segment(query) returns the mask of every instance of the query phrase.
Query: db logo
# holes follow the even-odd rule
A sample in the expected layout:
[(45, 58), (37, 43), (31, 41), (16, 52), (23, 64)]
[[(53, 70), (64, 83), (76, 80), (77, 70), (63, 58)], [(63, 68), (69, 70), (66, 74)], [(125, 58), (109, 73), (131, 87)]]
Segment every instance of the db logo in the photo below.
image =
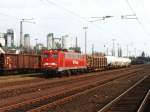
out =
[(79, 65), (78, 64), (80, 63), (78, 61), (74, 60), (73, 59), (73, 64)]

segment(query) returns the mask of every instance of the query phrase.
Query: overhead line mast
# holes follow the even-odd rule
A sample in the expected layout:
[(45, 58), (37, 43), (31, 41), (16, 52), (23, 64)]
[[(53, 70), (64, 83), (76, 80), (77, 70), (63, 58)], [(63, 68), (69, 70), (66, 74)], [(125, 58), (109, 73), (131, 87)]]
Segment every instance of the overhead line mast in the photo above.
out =
[(31, 21), (28, 20), (33, 20), (33, 18), (31, 19), (21, 19), (20, 24), (20, 47), (22, 48), (24, 45), (23, 32), (23, 22), (31, 23), (35, 24), (35, 22)]

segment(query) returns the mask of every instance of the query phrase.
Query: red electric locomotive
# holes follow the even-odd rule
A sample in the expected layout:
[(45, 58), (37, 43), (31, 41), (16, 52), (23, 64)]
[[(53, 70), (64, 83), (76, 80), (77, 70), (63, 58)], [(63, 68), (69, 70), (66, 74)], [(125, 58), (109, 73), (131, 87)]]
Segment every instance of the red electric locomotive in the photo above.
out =
[(56, 73), (60, 72), (58, 73), (70, 72), (85, 71), (87, 68), (86, 56), (81, 54), (81, 53), (76, 52), (72, 51), (62, 50), (46, 50), (42, 52), (42, 65), (43, 69), (47, 74), (49, 73), (58, 72)]

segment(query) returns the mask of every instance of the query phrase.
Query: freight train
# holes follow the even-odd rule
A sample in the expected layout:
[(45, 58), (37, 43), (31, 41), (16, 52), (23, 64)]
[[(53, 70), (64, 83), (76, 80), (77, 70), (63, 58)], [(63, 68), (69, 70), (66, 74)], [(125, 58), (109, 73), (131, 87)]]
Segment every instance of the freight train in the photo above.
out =
[(72, 51), (56, 50), (45, 50), (47, 51), (43, 51), (42, 56), (42, 62), (41, 64), (42, 68), (46, 74), (53, 73), (55, 72), (56, 73), (77, 72), (93, 71), (109, 69), (114, 68), (128, 67), (130, 65), (131, 61), (130, 59), (126, 58), (117, 57), (109, 56), (100, 56), (88, 55), (86, 56), (80, 53)]
[(25, 54), (5, 54), (1, 53), (0, 56), (0, 74), (7, 74), (8, 72), (12, 73), (17, 72), (15, 73), (26, 72), (34, 72), (41, 71), (48, 75), (48, 74), (61, 73), (61, 74), (64, 73), (73, 73), (82, 72), (93, 71), (109, 69), (114, 68), (126, 67), (130, 65), (131, 61), (130, 59), (126, 58), (119, 58), (111, 56), (102, 56), (88, 55), (84, 55), (80, 53), (72, 51), (62, 50), (44, 50), (41, 55)]

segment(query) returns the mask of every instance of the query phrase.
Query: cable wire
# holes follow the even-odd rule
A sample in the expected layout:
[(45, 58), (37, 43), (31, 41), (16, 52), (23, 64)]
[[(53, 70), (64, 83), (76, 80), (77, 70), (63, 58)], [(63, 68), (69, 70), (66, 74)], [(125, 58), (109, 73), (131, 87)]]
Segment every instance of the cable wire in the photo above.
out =
[[(109, 31), (109, 33), (104, 30), (103, 29), (103, 28), (96, 24), (89, 22), (89, 20), (84, 17), (82, 17), (78, 14), (66, 8), (51, 0), (46, 0), (48, 4), (49, 3), (51, 5), (53, 5), (63, 10), (69, 14), (76, 17), (76, 18), (80, 19), (80, 23), (82, 19), (82, 23), (83, 21), (89, 23), (100, 31), (102, 32), (101, 30), (102, 30), (106, 32), (106, 34), (112, 37), (116, 37), (117, 36), (111, 33), (111, 35)], [(102, 29), (100, 30), (98, 29)], [(43, 0), (41, 0), (41, 1), (42, 1)]]
[(15, 19), (19, 19), (16, 17), (11, 15), (5, 14), (1, 12), (0, 11), (0, 15), (8, 17), (13, 17)]
[(126, 2), (128, 6), (132, 12), (135, 16), (138, 23), (142, 29), (145, 33), (146, 34), (150, 37), (150, 33), (149, 33), (146, 31), (144, 26), (137, 16), (136, 11), (134, 10), (129, 2), (129, 0), (126, 0)]

